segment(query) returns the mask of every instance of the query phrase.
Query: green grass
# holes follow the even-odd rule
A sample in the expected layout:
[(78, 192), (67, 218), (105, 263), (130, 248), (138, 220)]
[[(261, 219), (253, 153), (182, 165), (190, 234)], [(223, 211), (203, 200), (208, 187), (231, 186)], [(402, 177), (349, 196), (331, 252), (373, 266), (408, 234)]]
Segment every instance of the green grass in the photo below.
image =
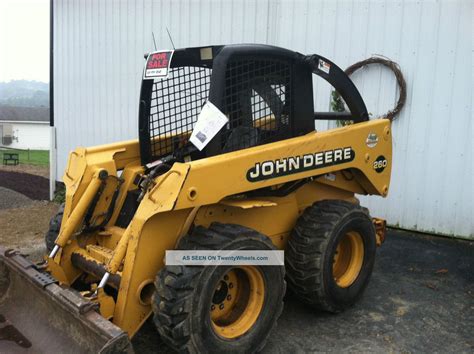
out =
[(30, 165), (45, 166), (49, 166), (49, 150), (30, 150), (4, 149), (0, 149), (0, 159), (1, 159), (0, 163), (3, 164), (3, 153), (19, 153), (19, 158), (20, 164)]

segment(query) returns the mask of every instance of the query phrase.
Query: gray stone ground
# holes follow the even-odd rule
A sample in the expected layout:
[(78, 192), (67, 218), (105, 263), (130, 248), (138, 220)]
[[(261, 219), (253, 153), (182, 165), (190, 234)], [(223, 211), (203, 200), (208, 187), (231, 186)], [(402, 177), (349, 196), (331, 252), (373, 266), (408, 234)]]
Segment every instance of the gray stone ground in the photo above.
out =
[[(378, 251), (375, 269), (370, 283), (361, 301), (354, 307), (338, 316), (312, 311), (289, 295), (286, 299), (284, 311), (263, 352), (267, 354), (276, 353), (309, 353), (328, 352), (337, 353), (346, 352), (369, 353), (474, 353), (474, 242), (463, 241), (390, 230), (386, 242)], [(137, 353), (168, 353), (173, 352), (161, 342), (151, 322), (149, 320), (132, 342)]]
[(33, 201), (31, 199), (22, 194), (6, 188), (0, 186), (0, 210), (4, 209), (8, 209), (21, 207), (29, 204)]

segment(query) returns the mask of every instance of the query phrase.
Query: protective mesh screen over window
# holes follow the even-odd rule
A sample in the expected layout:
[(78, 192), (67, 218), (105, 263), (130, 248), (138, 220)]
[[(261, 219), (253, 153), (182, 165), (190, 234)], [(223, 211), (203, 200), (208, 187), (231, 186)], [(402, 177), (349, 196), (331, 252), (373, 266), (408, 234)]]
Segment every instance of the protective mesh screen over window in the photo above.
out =
[(156, 158), (168, 155), (172, 153), (177, 149), (184, 146), (188, 141), (203, 105), (204, 105), (208, 98), (210, 83), (211, 69), (199, 67), (180, 67), (176, 68), (172, 68), (167, 79), (155, 80), (152, 91), (150, 110), (149, 124), (151, 144), (151, 155)]
[(226, 70), (226, 85), (223, 104), (223, 113), (229, 117), (229, 124), (224, 128), (221, 141), (223, 152), (228, 152), (238, 150), (279, 140), (289, 137), (291, 129), (290, 124), (290, 84), (291, 72), (288, 63), (273, 60), (239, 59), (230, 62)]

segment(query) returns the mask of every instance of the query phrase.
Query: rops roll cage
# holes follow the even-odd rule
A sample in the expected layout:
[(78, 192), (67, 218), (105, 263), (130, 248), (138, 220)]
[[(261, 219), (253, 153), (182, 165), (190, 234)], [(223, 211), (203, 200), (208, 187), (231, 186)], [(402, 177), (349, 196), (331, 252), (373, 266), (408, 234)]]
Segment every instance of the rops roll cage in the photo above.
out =
[[(369, 120), (367, 109), (359, 92), (349, 77), (339, 67), (329, 60), (319, 55), (305, 55), (275, 46), (250, 44), (252, 45), (233, 45), (187, 48), (175, 50), (170, 65), (171, 72), (186, 68), (194, 68), (181, 76), (176, 76), (157, 86), (158, 82), (147, 79), (142, 81), (139, 109), (139, 135), (142, 165), (170, 155), (179, 161), (185, 155), (191, 155), (193, 159), (208, 157), (243, 148), (303, 135), (314, 130), (314, 120), (351, 120), (357, 123)], [(187, 140), (193, 125), (197, 119), (198, 111), (207, 100), (228, 116), (230, 120), (209, 143), (202, 151), (198, 151)], [(351, 112), (314, 112), (312, 74), (316, 74), (331, 84), (344, 100)], [(157, 149), (155, 145), (163, 137), (168, 138), (165, 149)], [(272, 116), (271, 126), (262, 116), (264, 110)], [(241, 141), (234, 146), (227, 144), (229, 140)]]

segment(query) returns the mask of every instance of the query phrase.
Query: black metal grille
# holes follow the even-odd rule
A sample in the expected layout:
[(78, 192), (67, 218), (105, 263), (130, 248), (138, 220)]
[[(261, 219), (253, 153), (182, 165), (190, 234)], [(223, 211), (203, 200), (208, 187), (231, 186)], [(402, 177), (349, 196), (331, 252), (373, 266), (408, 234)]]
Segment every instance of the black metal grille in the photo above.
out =
[(155, 158), (161, 157), (173, 153), (178, 149), (186, 145), (202, 107), (208, 99), (211, 71), (209, 68), (186, 66), (186, 67), (171, 68), (168, 78), (155, 81), (152, 89), (149, 121), (151, 145), (151, 155)]
[(228, 152), (263, 144), (283, 139), (289, 136), (291, 131), (290, 122), (290, 81), (291, 75), (289, 62), (273, 60), (245, 59), (238, 58), (230, 62), (226, 70), (226, 78), (223, 111), (229, 118), (229, 123), (223, 131), (221, 141), (223, 152)]

